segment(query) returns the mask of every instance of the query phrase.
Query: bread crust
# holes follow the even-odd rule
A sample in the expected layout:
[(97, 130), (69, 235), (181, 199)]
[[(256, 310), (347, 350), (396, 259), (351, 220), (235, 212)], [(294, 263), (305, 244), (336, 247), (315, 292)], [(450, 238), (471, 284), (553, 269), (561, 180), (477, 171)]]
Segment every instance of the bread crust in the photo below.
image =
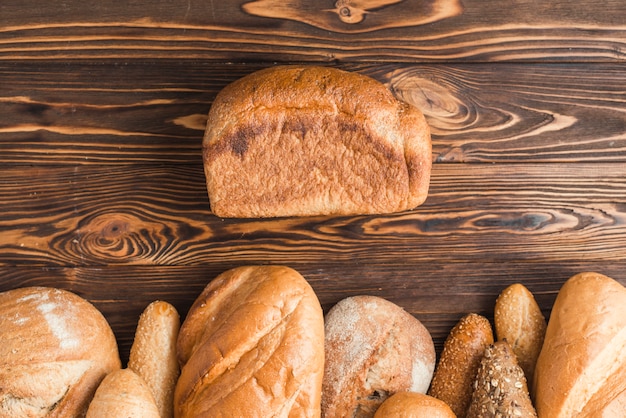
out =
[(89, 403), (98, 385), (108, 373), (121, 367), (116, 339), (106, 319), (91, 303), (75, 294), (64, 290), (44, 287), (26, 287), (0, 293), (0, 375), (0, 416), (7, 417), (79, 417), (85, 414)]
[(443, 401), (428, 395), (412, 392), (398, 392), (384, 401), (375, 413), (374, 418), (458, 418), (447, 404)]
[(366, 214), (395, 212), (414, 208), (425, 201), (428, 191), (432, 161), (430, 130), (422, 113), (414, 107), (396, 99), (383, 84), (369, 77), (328, 67), (308, 66), (277, 66), (255, 72), (226, 86), (217, 96), (209, 113), (203, 144), (203, 155), (208, 194), (213, 212), (219, 217), (259, 217)]
[(175, 391), (175, 417), (220, 417), (243, 416), (276, 417), (319, 417), (324, 355), (323, 347), (324, 335), (322, 309), (313, 290), (305, 279), (293, 269), (281, 266), (246, 266), (226, 271), (212, 281), (195, 301), (181, 327), (177, 347), (179, 362), (183, 367)]
[[(568, 279), (560, 289), (552, 309), (543, 346), (537, 361), (534, 379), (534, 398), (539, 416), (562, 418), (601, 416), (603, 410), (626, 390), (626, 326), (626, 288), (616, 281), (604, 275), (593, 272), (583, 272)], [(610, 407), (615, 408), (619, 403)]]
[(437, 365), (429, 392), (430, 395), (447, 403), (458, 418), (465, 418), (472, 397), (473, 386), (480, 363), (486, 348), (495, 342), (490, 321), (484, 316), (474, 313), (470, 313), (461, 318), (452, 329), (445, 341), (439, 361)]
[(372, 417), (382, 402), (394, 393), (405, 391), (425, 393), (431, 381), (435, 364), (435, 350), (431, 335), (419, 320), (397, 305), (380, 297), (361, 295), (346, 298), (338, 302), (325, 316), (325, 343), (326, 361), (322, 393), (322, 415), (327, 418), (338, 417), (354, 417), (359, 418)]

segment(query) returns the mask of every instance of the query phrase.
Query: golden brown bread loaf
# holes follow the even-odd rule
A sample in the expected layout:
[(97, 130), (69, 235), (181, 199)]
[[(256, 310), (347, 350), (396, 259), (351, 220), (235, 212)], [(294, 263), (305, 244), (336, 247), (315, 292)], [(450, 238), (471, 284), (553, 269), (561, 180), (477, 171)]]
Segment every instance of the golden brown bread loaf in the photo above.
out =
[(192, 306), (181, 327), (177, 346), (178, 358), (182, 368), (175, 392), (175, 417), (297, 417), (308, 418), (319, 417), (322, 378), (324, 363), (324, 336), (323, 313), (316, 295), (306, 280), (292, 268), (279, 266), (247, 266), (226, 271), (210, 282)]
[(379, 297), (363, 295), (345, 298), (332, 307), (325, 317), (325, 345), (326, 361), (322, 392), (322, 415), (328, 418), (338, 417), (371, 418), (382, 402), (389, 396), (396, 392), (407, 391), (425, 393), (431, 381), (435, 364), (435, 350), (431, 335), (419, 320), (396, 304)]
[(307, 66), (277, 66), (258, 71), (231, 83), (218, 94), (210, 110), (203, 145), (203, 154), (210, 205), (216, 215), (222, 217), (260, 217), (386, 213), (412, 209), (424, 202), (428, 191), (432, 161), (430, 130), (421, 111), (396, 99), (382, 83), (363, 75), (327, 67)]
[(419, 393), (411, 392), (398, 392), (386, 399), (376, 411), (374, 418), (457, 418), (455, 414), (445, 402), (431, 396)]
[(537, 414), (530, 397), (524, 373), (518, 363), (514, 353), (506, 340), (496, 342), (487, 348), (481, 361), (474, 384), (474, 389), (471, 402), (467, 414), (467, 418), (499, 418), (503, 417), (516, 418), (536, 418)]
[(84, 415), (98, 385), (108, 373), (121, 367), (116, 340), (108, 323), (101, 313), (89, 302), (75, 294), (64, 290), (41, 287), (28, 287), (0, 293), (0, 394), (0, 417), (75, 417)]
[[(626, 385), (626, 288), (616, 281), (599, 273), (585, 272), (576, 275), (567, 280), (558, 293), (549, 319), (543, 346), (537, 361), (534, 383), (534, 397), (538, 413), (543, 418), (601, 417), (609, 406), (614, 410), (620, 407), (620, 402), (613, 403), (616, 398), (623, 397)], [(622, 409), (616, 416), (626, 417), (626, 409)]]
[(454, 326), (445, 341), (441, 355), (435, 371), (429, 393), (430, 395), (447, 403), (458, 418), (465, 418), (472, 396), (473, 386), (480, 363), (486, 348), (494, 342), (492, 327), (488, 319), (481, 315), (474, 313), (470, 313), (461, 318), (458, 323)]
[(176, 354), (176, 343), (180, 326), (180, 318), (176, 309), (170, 304), (164, 301), (154, 301), (147, 306), (140, 316), (130, 352), (128, 367), (144, 380), (150, 389), (162, 418), (171, 418), (173, 414), (173, 398), (174, 390), (180, 371)]
[(523, 285), (519, 283), (515, 283), (503, 290), (496, 300), (494, 311), (494, 322), (496, 334), (498, 340), (506, 339), (516, 355), (520, 366), (524, 371), (528, 384), (532, 386), (535, 364), (544, 340), (547, 323), (532, 293)]
[(160, 414), (150, 389), (144, 380), (133, 371), (129, 369), (119, 369), (108, 374), (104, 379), (96, 391), (95, 395), (89, 406), (86, 417), (87, 418), (159, 418)]

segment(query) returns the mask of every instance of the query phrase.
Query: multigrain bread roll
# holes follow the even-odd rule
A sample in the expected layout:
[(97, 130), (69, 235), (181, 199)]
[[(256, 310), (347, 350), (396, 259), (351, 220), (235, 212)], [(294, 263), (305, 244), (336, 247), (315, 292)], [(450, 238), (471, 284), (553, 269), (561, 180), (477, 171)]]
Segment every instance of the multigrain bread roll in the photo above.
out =
[(180, 317), (175, 307), (164, 301), (154, 301), (147, 306), (140, 316), (130, 352), (128, 367), (139, 375), (146, 383), (150, 389), (162, 418), (171, 418), (173, 414), (173, 398), (174, 390), (180, 371), (176, 354), (176, 343), (180, 326)]
[(537, 414), (531, 400), (524, 373), (518, 363), (514, 353), (506, 340), (496, 342), (487, 348), (482, 359), (476, 376), (472, 398), (467, 414), (467, 418), (536, 418)]
[(421, 112), (412, 106), (397, 100), (382, 83), (363, 75), (331, 68), (312, 66), (279, 66), (257, 71), (230, 84), (219, 93), (210, 109), (203, 144), (203, 155), (210, 205), (215, 215), (222, 217), (258, 217), (371, 214), (401, 211), (415, 208), (427, 198), (432, 160), (430, 130)]
[(121, 367), (116, 340), (110, 327), (103, 315), (89, 302), (75, 294), (64, 290), (42, 287), (28, 287), (0, 293), (0, 417), (79, 417), (84, 415), (98, 385), (107, 374)]
[(486, 348), (493, 344), (494, 340), (492, 328), (488, 319), (481, 315), (474, 313), (470, 313), (461, 318), (458, 323), (454, 326), (445, 341), (441, 355), (434, 374), (431, 386), (428, 393), (432, 396), (446, 402), (458, 418), (465, 418), (472, 396), (473, 386), (480, 363)]
[(419, 320), (397, 305), (380, 297), (362, 295), (347, 298), (338, 302), (325, 316), (325, 346), (326, 360), (322, 396), (322, 415), (327, 418), (340, 417), (371, 418), (382, 402), (395, 392), (408, 391), (425, 393), (431, 381), (435, 364), (435, 351), (433, 341), (429, 332)]
[(436, 398), (424, 394), (412, 392), (399, 392), (386, 399), (376, 411), (374, 418), (458, 418), (446, 403)]
[(515, 283), (503, 290), (496, 300), (494, 311), (494, 322), (497, 340), (506, 339), (516, 355), (520, 366), (524, 371), (528, 384), (532, 386), (535, 364), (543, 343), (547, 324), (544, 316), (531, 292), (523, 284)]
[(322, 378), (324, 363), (324, 336), (323, 313), (314, 291), (303, 277), (291, 268), (279, 266), (251, 266), (236, 268), (225, 272), (210, 282), (192, 306), (181, 327), (177, 346), (178, 358), (182, 368), (175, 392), (175, 417), (295, 417), (310, 418), (319, 417)]
[[(534, 380), (534, 397), (538, 413), (543, 418), (602, 417), (605, 409), (620, 409), (620, 402), (612, 403), (626, 392), (626, 304), (626, 288), (616, 281), (599, 273), (585, 272), (576, 275), (567, 280), (558, 293), (549, 319), (543, 346), (537, 361)], [(622, 409), (616, 416), (626, 417), (626, 409)]]
[(150, 389), (144, 380), (133, 371), (129, 369), (119, 369), (107, 375), (98, 388), (87, 412), (86, 418), (159, 418), (160, 414)]

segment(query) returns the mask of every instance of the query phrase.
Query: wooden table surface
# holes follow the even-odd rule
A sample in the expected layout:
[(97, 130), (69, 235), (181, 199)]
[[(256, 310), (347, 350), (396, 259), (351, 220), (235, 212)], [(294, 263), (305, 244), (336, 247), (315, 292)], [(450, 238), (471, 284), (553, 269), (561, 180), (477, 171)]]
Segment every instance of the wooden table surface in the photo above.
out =
[[(428, 327), (439, 351), (448, 331), (464, 313), (479, 312), (491, 318), (496, 296), (508, 285), (520, 281), (533, 292), (547, 316), (561, 283), (578, 272), (594, 270), (626, 283), (626, 1), (596, 1), (380, 0), (301, 1), (297, 0), (207, 1), (66, 1), (2, 0), (0, 12), (0, 291), (39, 284), (69, 289), (93, 302), (106, 316), (118, 337), (123, 360), (127, 359), (138, 315), (148, 303), (159, 298), (175, 305), (183, 315), (206, 284), (225, 269), (248, 264), (284, 264), (299, 270), (310, 282), (326, 310), (343, 297), (364, 293), (385, 297), (410, 311)], [(216, 94), (228, 83), (255, 70), (282, 62), (327, 65), (367, 74), (388, 86), (398, 97), (421, 108), (432, 129), (434, 163), (429, 196), (425, 204), (410, 212), (380, 216), (226, 220), (211, 215), (202, 166), (201, 143), (207, 113)]]

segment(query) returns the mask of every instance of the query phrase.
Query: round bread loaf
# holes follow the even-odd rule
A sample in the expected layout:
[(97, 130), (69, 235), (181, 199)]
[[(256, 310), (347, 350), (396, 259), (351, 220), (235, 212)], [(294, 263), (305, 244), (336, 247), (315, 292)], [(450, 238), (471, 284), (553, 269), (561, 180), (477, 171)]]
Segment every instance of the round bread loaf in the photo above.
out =
[(107, 374), (121, 367), (117, 343), (109, 324), (103, 316), (92, 304), (75, 294), (64, 290), (42, 287), (27, 287), (0, 293), (0, 394), (0, 417), (79, 417), (84, 415), (98, 385)]
[(458, 418), (465, 418), (472, 397), (473, 385), (481, 360), (487, 347), (494, 343), (492, 327), (488, 319), (481, 315), (474, 313), (470, 313), (461, 318), (458, 323), (454, 326), (447, 337), (433, 377), (432, 383), (428, 393), (432, 396), (447, 403)]
[(384, 84), (364, 75), (321, 66), (277, 66), (255, 72), (228, 85), (216, 96), (209, 113), (203, 144), (203, 157), (211, 210), (219, 217), (260, 217), (384, 213), (413, 209), (425, 201), (428, 192), (432, 160), (430, 130), (422, 113), (414, 107), (396, 99)]
[(161, 418), (160, 414), (151, 390), (145, 381), (131, 369), (119, 369), (106, 376), (98, 388), (87, 412), (86, 418)]
[(326, 315), (325, 332), (325, 345), (326, 361), (322, 394), (322, 415), (326, 417), (353, 417), (357, 418), (372, 417), (382, 402), (391, 395), (397, 392), (407, 391), (425, 393), (430, 385), (436, 361), (434, 344), (431, 335), (419, 320), (397, 305), (380, 297), (363, 295), (346, 298), (337, 303)]
[(626, 314), (626, 288), (618, 282), (602, 274), (591, 272), (585, 272), (576, 275), (567, 280), (559, 291), (551, 312), (543, 345), (536, 364), (534, 379), (534, 399), (539, 416), (559, 418), (584, 417), (602, 417), (605, 409), (622, 410), (610, 416), (626, 417), (626, 403), (616, 400), (622, 398), (626, 388)]
[(311, 418), (320, 416), (320, 402), (324, 357), (324, 329), (322, 308), (312, 288), (300, 274), (291, 268), (279, 266), (251, 266), (236, 268), (223, 273), (211, 281), (192, 306), (180, 329), (177, 347), (178, 358), (182, 368), (175, 391), (175, 417), (294, 417)]
[(386, 399), (376, 411), (374, 418), (457, 418), (455, 414), (445, 402), (436, 398), (424, 394), (412, 392), (398, 392)]

